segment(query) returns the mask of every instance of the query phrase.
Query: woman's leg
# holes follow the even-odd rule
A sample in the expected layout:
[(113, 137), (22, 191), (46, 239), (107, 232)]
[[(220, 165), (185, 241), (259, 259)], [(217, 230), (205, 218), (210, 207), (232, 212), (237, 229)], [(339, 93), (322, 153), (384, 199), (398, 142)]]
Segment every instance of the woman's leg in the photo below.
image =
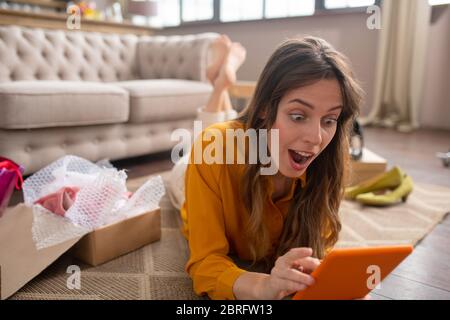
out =
[(233, 108), (228, 90), (225, 93), (224, 91), (223, 98), (222, 107), (225, 114), (225, 121), (227, 121), (236, 119), (238, 115), (237, 111)]
[[(237, 113), (232, 107), (228, 91), (229, 86), (233, 84), (236, 80), (236, 71), (242, 64), (245, 59), (246, 54), (245, 49), (239, 44), (233, 43), (227, 47), (227, 52), (215, 79), (209, 79), (213, 84), (213, 90), (205, 107), (199, 109), (197, 119), (202, 121), (202, 127), (205, 128), (215, 123), (226, 121), (236, 117)], [(179, 210), (184, 202), (184, 177), (190, 155), (190, 152), (182, 157), (175, 165), (171, 172), (168, 187), (168, 193), (172, 203)], [(208, 77), (213, 74), (210, 67)], [(219, 38), (218, 41), (227, 41), (223, 38)]]
[[(225, 117), (226, 113), (223, 111), (227, 92), (227, 90), (215, 86), (206, 106), (198, 111), (197, 120), (202, 121), (202, 127), (205, 128), (216, 123), (226, 121)], [(189, 152), (181, 158), (174, 166), (169, 179), (168, 190), (168, 194), (171, 201), (175, 208), (180, 209), (184, 201), (184, 179), (185, 173), (190, 157), (190, 152)]]
[(206, 105), (203, 107), (198, 109), (197, 116), (197, 121), (202, 121), (202, 127), (206, 128), (216, 123), (224, 122), (226, 120), (225, 116), (225, 112), (223, 111), (224, 107), (224, 94), (226, 93), (226, 89), (222, 88), (223, 87), (214, 86), (211, 94)]
[(210, 46), (208, 64), (206, 71), (206, 75), (209, 82), (213, 85), (219, 74), (220, 70), (227, 55), (230, 47), (232, 43), (227, 35), (220, 35)]
[(231, 120), (237, 118), (237, 112), (233, 109), (228, 91), (228, 88), (236, 82), (236, 73), (237, 71), (244, 61), (246, 56), (246, 50), (238, 43), (232, 43), (226, 47), (228, 51), (215, 80), (210, 78), (210, 80), (213, 84), (214, 88), (208, 101), (207, 105), (199, 110), (197, 119), (203, 122), (203, 127), (205, 128), (215, 123)]

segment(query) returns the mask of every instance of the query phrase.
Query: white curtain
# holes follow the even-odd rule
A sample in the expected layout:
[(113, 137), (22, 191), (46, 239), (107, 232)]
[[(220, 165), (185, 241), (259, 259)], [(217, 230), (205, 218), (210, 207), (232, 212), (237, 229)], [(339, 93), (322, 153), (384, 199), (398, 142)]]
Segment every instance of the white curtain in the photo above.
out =
[(380, 34), (375, 86), (374, 103), (368, 117), (360, 119), (362, 124), (371, 124), (396, 128), (401, 131), (410, 131), (420, 126), (418, 116), (423, 98), (423, 83), (427, 50), (427, 42), (431, 13), (431, 8), (427, 0), (383, 0), (381, 14), (382, 22), (382, 28)]

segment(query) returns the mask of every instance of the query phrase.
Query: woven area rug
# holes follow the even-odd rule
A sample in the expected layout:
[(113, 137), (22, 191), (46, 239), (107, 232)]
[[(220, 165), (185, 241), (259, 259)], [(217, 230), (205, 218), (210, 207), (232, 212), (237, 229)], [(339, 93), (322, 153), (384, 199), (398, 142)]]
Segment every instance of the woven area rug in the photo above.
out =
[[(48, 268), (11, 297), (11, 299), (178, 299), (185, 300), (202, 298), (193, 293), (191, 280), (184, 271), (184, 266), (188, 258), (188, 247), (186, 241), (179, 230), (181, 223), (178, 212), (172, 207), (168, 197), (164, 196), (160, 204), (162, 211), (162, 237), (159, 241), (97, 267), (90, 267), (71, 257), (70, 252), (66, 253)], [(450, 189), (436, 186), (417, 184), (407, 203), (385, 209), (364, 207), (354, 203), (344, 201), (341, 211), (343, 227), (338, 247), (371, 246), (394, 244), (416, 244), (438, 224), (450, 210)], [(81, 267), (81, 290), (69, 290), (66, 285), (69, 275), (66, 271), (68, 266), (74, 264)], [(149, 177), (145, 177), (129, 181), (129, 190), (135, 190)], [(167, 172), (161, 174), (163, 179), (167, 179)]]

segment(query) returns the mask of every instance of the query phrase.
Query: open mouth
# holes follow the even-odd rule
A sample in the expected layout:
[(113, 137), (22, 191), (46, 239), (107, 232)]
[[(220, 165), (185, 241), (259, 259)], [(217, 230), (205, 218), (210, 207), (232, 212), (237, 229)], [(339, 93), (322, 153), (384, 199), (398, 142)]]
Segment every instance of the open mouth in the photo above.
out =
[(288, 149), (291, 158), (294, 169), (298, 170), (303, 169), (305, 165), (309, 163), (309, 161), (313, 158), (314, 154), (306, 152), (292, 150)]

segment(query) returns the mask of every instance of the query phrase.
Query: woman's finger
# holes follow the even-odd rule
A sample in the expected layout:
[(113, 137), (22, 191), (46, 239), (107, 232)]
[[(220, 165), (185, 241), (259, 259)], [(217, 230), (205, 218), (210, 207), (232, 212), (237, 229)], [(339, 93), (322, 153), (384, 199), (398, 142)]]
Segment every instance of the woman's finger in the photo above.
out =
[(292, 265), (293, 262), (299, 259), (305, 258), (311, 256), (313, 252), (311, 248), (294, 248), (290, 250), (283, 256), (281, 257), (286, 265)]
[(320, 260), (310, 257), (305, 257), (307, 258), (302, 258), (294, 261), (293, 263), (293, 267), (295, 268), (302, 267), (305, 273), (306, 272), (310, 273), (313, 272), (320, 264)]
[(274, 276), (284, 280), (291, 281), (309, 286), (314, 285), (315, 281), (313, 277), (305, 273), (304, 273), (292, 268), (274, 268), (274, 269), (272, 273)]
[(285, 293), (283, 294), (285, 295), (289, 295), (298, 291), (301, 291), (306, 289), (307, 287), (306, 285), (293, 281), (283, 279), (279, 279), (279, 283), (278, 286), (280, 291)]

